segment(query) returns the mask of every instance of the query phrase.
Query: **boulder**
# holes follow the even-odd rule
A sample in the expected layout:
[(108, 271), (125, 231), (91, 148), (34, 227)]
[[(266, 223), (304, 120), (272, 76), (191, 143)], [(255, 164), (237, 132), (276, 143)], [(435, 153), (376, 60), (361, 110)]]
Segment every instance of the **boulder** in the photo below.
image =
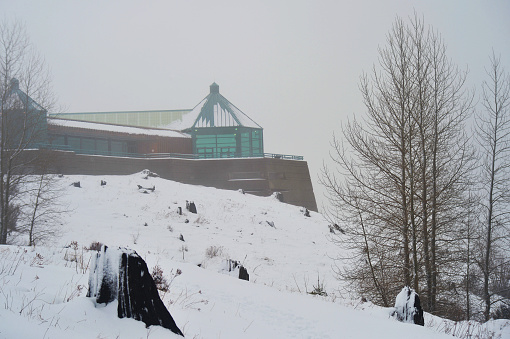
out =
[(283, 200), (283, 194), (280, 192), (275, 192), (272, 194), (272, 198), (273, 197), (280, 202), (283, 202), (284, 198)]
[(117, 313), (119, 318), (132, 318), (144, 322), (147, 326), (158, 325), (168, 329), (177, 334), (184, 336), (160, 298), (154, 281), (150, 274), (145, 261), (134, 251), (126, 249), (111, 249), (103, 245), (101, 249), (96, 256), (89, 277), (89, 289), (87, 296), (95, 299), (96, 304), (106, 304), (116, 300), (118, 301)]
[(186, 209), (191, 213), (197, 214), (197, 211), (195, 203), (192, 201), (186, 201)]

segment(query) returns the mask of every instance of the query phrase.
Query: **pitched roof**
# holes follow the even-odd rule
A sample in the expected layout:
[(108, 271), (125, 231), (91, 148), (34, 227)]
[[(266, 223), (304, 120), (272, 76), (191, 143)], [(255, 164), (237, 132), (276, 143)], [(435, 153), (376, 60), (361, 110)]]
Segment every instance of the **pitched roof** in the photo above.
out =
[(215, 83), (210, 85), (210, 94), (206, 97), (188, 113), (184, 116), (182, 121), (176, 122), (169, 125), (168, 128), (179, 130), (183, 130), (195, 128), (208, 127), (235, 127), (240, 126), (260, 129), (263, 128), (259, 125), (219, 93), (219, 85)]
[[(20, 107), (17, 105), (21, 105), (21, 107), (25, 107), (28, 111), (44, 111), (44, 108), (40, 105), (24, 92), (19, 88), (19, 80), (15, 78), (11, 78), (10, 85), (5, 96), (7, 100), (6, 101), (9, 106), (13, 108)], [(1, 97), (0, 100), (1, 103)]]

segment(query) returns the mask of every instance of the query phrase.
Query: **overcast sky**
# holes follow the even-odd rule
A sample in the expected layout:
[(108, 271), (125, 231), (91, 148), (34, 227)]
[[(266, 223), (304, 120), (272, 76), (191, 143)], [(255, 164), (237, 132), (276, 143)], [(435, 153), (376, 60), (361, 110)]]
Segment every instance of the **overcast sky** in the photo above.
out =
[(510, 71), (510, 0), (477, 1), (461, 0), (410, 1), (398, 0), (344, 1), (339, 0), (325, 1), (239, 1), (195, 1), (191, 0), (141, 1), (0, 0), (0, 11), (6, 19), (19, 19), (24, 22), (31, 40), (52, 70), (54, 91), (68, 112), (173, 109), (192, 108), (209, 93), (209, 85), (214, 81), (220, 85), (220, 93), (264, 128), (265, 152), (303, 155), (308, 162), (319, 206), (323, 201), (323, 190), (316, 181), (324, 159), (328, 158), (332, 136), (348, 118), (365, 112), (358, 89), (360, 73), (371, 70), (378, 57), (378, 46), (384, 46), (387, 34), (397, 15), (406, 19), (416, 11), (430, 25), (441, 33), (453, 61), (463, 68), (469, 68), (469, 86), (479, 88), (493, 47), (506, 68)]

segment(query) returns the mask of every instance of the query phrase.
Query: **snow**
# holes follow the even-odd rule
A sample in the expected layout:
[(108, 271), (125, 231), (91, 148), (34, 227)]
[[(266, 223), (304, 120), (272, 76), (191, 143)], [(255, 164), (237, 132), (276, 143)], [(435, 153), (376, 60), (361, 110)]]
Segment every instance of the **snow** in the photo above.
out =
[(395, 302), (395, 309), (399, 320), (403, 322), (415, 324), (415, 315), (420, 313), (419, 308), (415, 307), (415, 303), (417, 296), (416, 292), (406, 285), (397, 296)]
[(111, 295), (117, 295), (118, 281), (121, 258), (123, 252), (132, 253), (132, 250), (125, 250), (123, 251), (119, 248), (114, 248), (108, 247), (107, 252), (104, 244), (96, 256), (92, 256), (92, 262), (90, 268), (93, 272), (89, 276), (89, 293), (90, 297), (98, 298), (102, 283), (107, 282), (110, 288), (115, 288), (115, 290), (111, 290)]
[(166, 126), (164, 127), (174, 130), (184, 130), (192, 127), (203, 107), (207, 102), (209, 96), (207, 96), (189, 112), (183, 115), (182, 120), (177, 120), (173, 122)]
[[(117, 318), (117, 301), (104, 305), (95, 305), (94, 298), (86, 297), (90, 270), (97, 252), (84, 249), (96, 240), (112, 248), (125, 247), (136, 251), (147, 263), (149, 270), (158, 264), (171, 287), (161, 297), (178, 326), (188, 338), (448, 338), (443, 332), (451, 322), (425, 314), (425, 327), (398, 322), (391, 315), (394, 309), (375, 306), (369, 302), (347, 299), (337, 292), (339, 285), (332, 272), (333, 258), (339, 250), (330, 240), (328, 224), (321, 214), (310, 212), (311, 217), (305, 217), (299, 207), (281, 203), (274, 197), (257, 197), (235, 191), (225, 191), (206, 187), (186, 185), (137, 173), (126, 176), (65, 176), (57, 181), (67, 193), (61, 198), (70, 205), (71, 211), (63, 216), (63, 235), (46, 246), (26, 247), (13, 245), (0, 247), (0, 338), (181, 338), (158, 326), (147, 328), (141, 321)], [(226, 267), (228, 259), (239, 261), (248, 270), (250, 281), (238, 280)], [(488, 322), (487, 329), (495, 333), (494, 338), (510, 337), (509, 321)], [(329, 295), (324, 297), (309, 295), (319, 277)], [(195, 202), (198, 214), (192, 214), (185, 209), (186, 200)], [(144, 187), (156, 186), (154, 191), (143, 195), (137, 188), (138, 184)], [(80, 181), (81, 189), (71, 186), (74, 181)], [(177, 213), (177, 207), (182, 207), (183, 216)], [(101, 180), (107, 181), (107, 186), (100, 186)], [(182, 233), (185, 241), (178, 239)]]
[(48, 124), (50, 125), (61, 126), (71, 128), (89, 129), (93, 130), (113, 132), (137, 135), (146, 135), (179, 138), (191, 138), (190, 135), (173, 130), (167, 129), (146, 128), (126, 126), (120, 125), (91, 122), (53, 118), (48, 118)]

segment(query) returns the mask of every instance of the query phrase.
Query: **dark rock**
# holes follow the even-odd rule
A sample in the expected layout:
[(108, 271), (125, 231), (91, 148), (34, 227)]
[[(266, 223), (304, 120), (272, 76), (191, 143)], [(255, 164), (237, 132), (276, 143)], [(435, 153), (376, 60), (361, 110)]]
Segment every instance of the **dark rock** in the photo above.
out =
[(177, 208), (177, 213), (180, 215), (182, 215), (182, 208), (180, 207)]
[(76, 181), (78, 182), (73, 182), (71, 185), (75, 187), (81, 188), (80, 181)]
[(158, 174), (147, 169), (146, 169), (142, 171), (142, 178), (144, 179), (148, 179), (148, 177), (159, 177), (159, 175)]
[(283, 202), (284, 198), (283, 200), (283, 194), (280, 192), (274, 192), (273, 195), (278, 201)]
[(336, 235), (336, 231), (341, 232), (339, 233), (345, 234), (345, 230), (343, 230), (340, 226), (335, 223), (335, 224), (332, 225), (328, 225), (331, 233), (335, 233)]
[(240, 266), (239, 269), (239, 279), (249, 281), (249, 275), (245, 267), (244, 266)]
[(136, 252), (125, 249), (109, 249), (104, 245), (96, 257), (89, 278), (89, 290), (86, 296), (95, 298), (96, 303), (108, 303), (117, 299), (118, 303), (117, 313), (119, 318), (131, 318), (145, 322), (146, 326), (158, 325), (168, 329), (177, 334), (184, 336), (161, 300), (154, 281), (150, 274), (145, 262)]
[(406, 286), (401, 291), (396, 298), (395, 305), (395, 314), (398, 320), (402, 322), (413, 323), (419, 325), (424, 326), (423, 308), (422, 310), (420, 299), (417, 293), (410, 287)]
[(185, 241), (183, 236), (184, 235), (180, 234), (179, 239), (180, 240), (184, 242)]
[(102, 180), (101, 181), (101, 186), (105, 186), (107, 184), (106, 181)]
[(276, 228), (274, 222), (272, 221), (267, 221), (266, 219), (266, 223), (270, 226), (274, 228)]
[(191, 213), (197, 214), (197, 211), (195, 203), (192, 201), (186, 201), (186, 209)]
[(305, 208), (304, 214), (305, 215), (303, 216), (310, 217), (310, 213), (308, 209)]
[(146, 191), (150, 191), (154, 192), (155, 191), (155, 187), (154, 185), (151, 187), (147, 188), (140, 185), (137, 185), (138, 189), (141, 190), (143, 189), (145, 191), (142, 193), (149, 193)]

